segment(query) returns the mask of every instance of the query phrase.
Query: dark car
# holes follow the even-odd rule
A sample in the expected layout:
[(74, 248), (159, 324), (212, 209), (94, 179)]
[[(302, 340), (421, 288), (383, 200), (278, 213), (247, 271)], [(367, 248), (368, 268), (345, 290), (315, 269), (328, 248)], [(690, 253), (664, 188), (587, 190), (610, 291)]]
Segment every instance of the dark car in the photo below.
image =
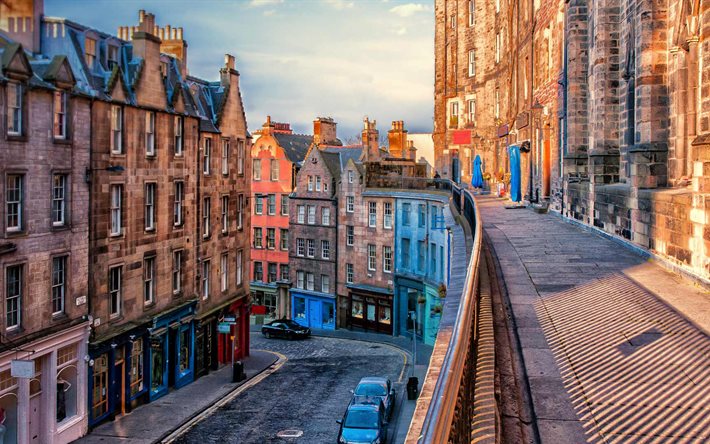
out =
[(277, 337), (292, 339), (309, 337), (311, 332), (309, 328), (304, 327), (292, 320), (284, 319), (276, 320), (262, 326), (262, 333), (266, 338)]
[(355, 443), (382, 444), (386, 443), (387, 429), (387, 422), (385, 418), (385, 414), (381, 406), (377, 404), (357, 404), (351, 403), (348, 407), (342, 420), (337, 421), (340, 425), (338, 440), (338, 444), (351, 444)]
[(395, 405), (396, 397), (396, 393), (389, 379), (381, 377), (366, 377), (361, 379), (358, 385), (353, 392), (353, 402), (358, 403), (367, 403), (367, 399), (372, 398), (379, 398), (383, 403), (385, 410), (386, 418), (391, 418)]

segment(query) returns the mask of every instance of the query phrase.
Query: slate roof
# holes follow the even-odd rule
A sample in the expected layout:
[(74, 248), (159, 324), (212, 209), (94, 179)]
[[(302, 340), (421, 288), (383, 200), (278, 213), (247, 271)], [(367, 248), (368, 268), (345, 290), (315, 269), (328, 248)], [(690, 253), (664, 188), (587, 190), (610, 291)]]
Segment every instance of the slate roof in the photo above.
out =
[(309, 148), (313, 141), (313, 136), (309, 135), (294, 134), (274, 133), (273, 135), (276, 139), (278, 143), (283, 149), (288, 160), (294, 164), (298, 164), (302, 163), (306, 156)]
[(358, 163), (364, 148), (360, 146), (338, 147), (334, 147), (330, 146), (320, 150), (326, 163), (326, 164), (336, 180), (340, 180), (341, 173), (345, 168), (349, 160)]

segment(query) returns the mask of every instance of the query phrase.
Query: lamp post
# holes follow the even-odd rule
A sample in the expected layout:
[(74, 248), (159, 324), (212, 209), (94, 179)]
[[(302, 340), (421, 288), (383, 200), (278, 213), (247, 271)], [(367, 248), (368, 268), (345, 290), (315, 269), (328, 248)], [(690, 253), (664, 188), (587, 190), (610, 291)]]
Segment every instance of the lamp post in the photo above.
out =
[(417, 362), (416, 341), (417, 328), (416, 319), (416, 311), (410, 311), (409, 314), (413, 324), (413, 366), (412, 368), (414, 373), (414, 371)]

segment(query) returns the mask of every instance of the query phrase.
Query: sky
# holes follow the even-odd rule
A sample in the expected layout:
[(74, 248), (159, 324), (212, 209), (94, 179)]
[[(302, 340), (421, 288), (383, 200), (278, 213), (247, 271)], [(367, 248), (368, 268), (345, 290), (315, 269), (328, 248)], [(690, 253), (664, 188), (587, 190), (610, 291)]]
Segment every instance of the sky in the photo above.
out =
[(259, 129), (269, 114), (274, 121), (289, 122), (297, 133), (312, 133), (312, 120), (319, 116), (333, 117), (338, 123), (338, 136), (345, 141), (361, 131), (363, 118), (377, 119), (380, 134), (386, 134), (393, 120), (403, 120), (410, 133), (431, 132), (433, 124), (434, 42), (433, 0), (90, 0), (45, 0), (45, 15), (64, 18), (116, 35), (117, 26), (137, 25), (139, 8), (154, 13), (159, 26), (184, 27), (184, 37), (188, 44), (188, 68), (191, 75), (216, 81), (226, 53), (236, 56), (249, 130)]

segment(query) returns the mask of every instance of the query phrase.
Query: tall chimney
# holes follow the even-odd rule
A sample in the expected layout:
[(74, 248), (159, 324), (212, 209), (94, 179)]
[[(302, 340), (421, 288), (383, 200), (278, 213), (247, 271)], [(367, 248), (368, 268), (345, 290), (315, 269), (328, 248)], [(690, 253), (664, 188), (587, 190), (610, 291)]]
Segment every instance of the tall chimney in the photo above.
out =
[(388, 133), (389, 151), (391, 156), (397, 158), (406, 158), (407, 156), (405, 152), (407, 145), (407, 132), (404, 128), (404, 121), (393, 121), (391, 130)]
[(340, 143), (337, 139), (337, 123), (332, 118), (318, 117), (314, 122), (314, 143), (328, 145), (340, 145)]
[(376, 127), (376, 120), (370, 121), (368, 117), (365, 117), (361, 136), (363, 145), (365, 146), (366, 161), (375, 162), (380, 160), (379, 141), (379, 133)]

